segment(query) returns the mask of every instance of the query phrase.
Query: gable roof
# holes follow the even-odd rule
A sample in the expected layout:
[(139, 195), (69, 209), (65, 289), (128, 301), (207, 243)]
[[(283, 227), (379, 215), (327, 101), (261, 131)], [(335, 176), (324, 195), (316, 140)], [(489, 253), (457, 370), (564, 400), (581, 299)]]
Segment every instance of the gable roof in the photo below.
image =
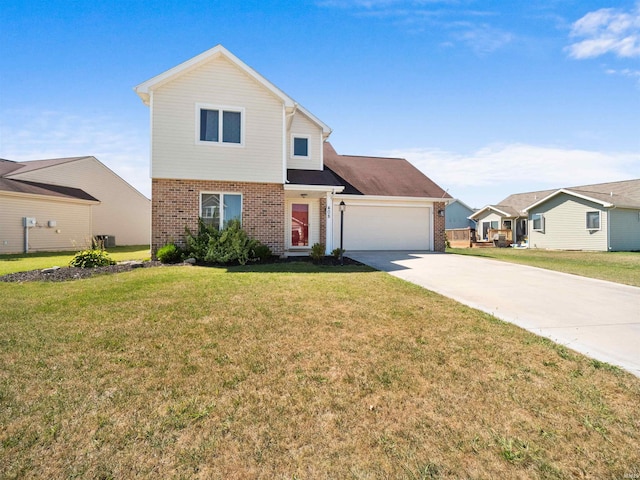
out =
[(0, 178), (0, 192), (6, 192), (48, 196), (53, 197), (65, 198), (79, 200), (83, 200), (91, 202), (99, 202), (99, 200), (80, 189), (55, 185), (46, 184), (34, 182), (4, 178)]
[(523, 211), (527, 211), (559, 195), (564, 194), (580, 198), (602, 205), (603, 207), (640, 208), (640, 179), (631, 180), (589, 185), (569, 188), (564, 188), (554, 191), (550, 194), (526, 207)]
[(475, 217), (490, 207), (498, 212), (507, 213), (507, 217), (526, 216), (529, 209), (533, 208), (560, 194), (565, 194), (589, 200), (607, 207), (617, 207), (640, 208), (640, 179), (603, 183), (528, 192), (510, 195), (495, 205), (488, 205), (470, 216)]
[(424, 197), (432, 199), (447, 199), (451, 198), (445, 191), (405, 159), (399, 158), (369, 157), (345, 155), (339, 155), (329, 142), (324, 142), (324, 166), (344, 181), (345, 189), (343, 193), (375, 196)]
[(64, 186), (29, 181), (16, 178), (11, 178), (22, 173), (90, 157), (74, 157), (58, 159), (40, 160), (25, 162), (17, 162), (0, 158), (0, 192), (39, 195), (89, 201), (92, 202), (99, 202), (99, 200), (81, 189)]
[(219, 44), (218, 45), (170, 69), (134, 87), (134, 91), (142, 100), (145, 105), (150, 105), (150, 95), (153, 89), (158, 87), (200, 66), (213, 59), (220, 57), (224, 57), (249, 76), (282, 101), (286, 108), (290, 111), (298, 110), (305, 114), (312, 121), (322, 128), (325, 138), (329, 136), (331, 132), (331, 128), (299, 104), (293, 99), (256, 71), (243, 62), (223, 46)]
[(479, 217), (484, 213), (491, 210), (495, 212), (504, 217), (512, 217), (516, 218), (522, 215), (514, 208), (508, 205), (498, 204), (500, 205), (488, 205), (478, 210), (471, 214), (468, 218), (474, 220)]

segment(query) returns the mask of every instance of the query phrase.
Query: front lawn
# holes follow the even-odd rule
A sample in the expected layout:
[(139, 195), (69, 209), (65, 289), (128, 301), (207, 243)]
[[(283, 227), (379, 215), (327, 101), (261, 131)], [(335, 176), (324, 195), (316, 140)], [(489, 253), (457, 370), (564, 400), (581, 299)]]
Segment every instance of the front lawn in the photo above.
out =
[(632, 478), (640, 474), (640, 379), (438, 295), (366, 267), (322, 267), (295, 263), (237, 268), (158, 267), (64, 283), (0, 284), (2, 303), (0, 329), (0, 478), (356, 478)]
[[(63, 267), (68, 266), (71, 260), (77, 252), (37, 252), (25, 254), (20, 254), (0, 255), (0, 276), (17, 272), (49, 268), (55, 266)], [(150, 250), (148, 245), (141, 245), (139, 246), (130, 246), (112, 247), (107, 250), (110, 257), (116, 261), (141, 260), (150, 260)]]
[(483, 257), (542, 268), (635, 286), (640, 286), (640, 252), (597, 252), (575, 251), (555, 251), (532, 249), (495, 248), (449, 248), (447, 252), (457, 254)]

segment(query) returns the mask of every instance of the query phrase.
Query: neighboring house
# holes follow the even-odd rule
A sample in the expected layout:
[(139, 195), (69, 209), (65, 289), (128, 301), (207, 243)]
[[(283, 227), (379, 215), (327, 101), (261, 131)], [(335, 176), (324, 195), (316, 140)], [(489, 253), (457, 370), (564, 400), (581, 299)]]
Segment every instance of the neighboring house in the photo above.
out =
[(448, 203), (445, 209), (445, 222), (446, 230), (467, 228), (474, 229), (476, 228), (476, 222), (469, 218), (476, 210), (470, 207), (459, 199), (455, 199)]
[(151, 111), (152, 252), (169, 242), (183, 243), (185, 228), (195, 229), (199, 218), (221, 229), (229, 219), (239, 218), (248, 234), (269, 246), (276, 255), (307, 254), (314, 243), (324, 243), (328, 252), (340, 246), (340, 203), (345, 202), (343, 244), (347, 250), (398, 249), (444, 250), (444, 207), (450, 196), (404, 159), (339, 156), (327, 141), (331, 131), (328, 126), (223, 47), (219, 45), (135, 87), (136, 92)]
[(511, 195), (496, 205), (489, 205), (470, 216), (478, 222), (479, 237), (491, 241), (493, 235), (500, 233), (507, 233), (518, 242), (527, 241), (526, 245), (532, 248), (610, 251), (640, 250), (640, 179), (605, 183)]
[[(79, 157), (18, 162), (0, 159), (0, 253), (15, 253), (29, 251), (73, 250), (90, 246), (94, 236), (109, 236), (108, 245), (140, 245), (149, 243), (150, 233), (150, 201), (144, 196), (94, 157)], [(35, 219), (35, 224), (28, 227), (24, 226), (25, 218)]]
[(525, 209), (529, 217), (529, 246), (535, 248), (578, 250), (619, 251), (640, 251), (640, 179), (560, 189), (533, 203)]

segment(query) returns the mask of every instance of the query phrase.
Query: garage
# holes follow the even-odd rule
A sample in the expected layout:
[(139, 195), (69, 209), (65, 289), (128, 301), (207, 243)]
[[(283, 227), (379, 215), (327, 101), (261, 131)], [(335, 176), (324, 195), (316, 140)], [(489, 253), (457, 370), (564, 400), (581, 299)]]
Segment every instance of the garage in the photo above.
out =
[[(345, 250), (432, 250), (431, 208), (423, 203), (409, 204), (385, 204), (378, 201), (369, 203), (361, 201), (355, 203), (345, 200), (343, 244)], [(334, 214), (333, 245), (340, 246), (340, 217), (338, 203), (334, 203)]]

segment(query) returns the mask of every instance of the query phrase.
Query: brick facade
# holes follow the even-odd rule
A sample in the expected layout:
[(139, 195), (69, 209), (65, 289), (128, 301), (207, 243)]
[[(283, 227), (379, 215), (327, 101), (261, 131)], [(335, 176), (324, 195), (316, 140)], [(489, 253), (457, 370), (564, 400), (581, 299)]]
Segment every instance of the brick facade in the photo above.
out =
[(200, 210), (200, 192), (227, 193), (242, 193), (242, 227), (250, 236), (269, 246), (274, 254), (280, 256), (284, 253), (285, 212), (284, 189), (281, 184), (195, 180), (163, 179), (152, 179), (152, 252), (154, 256), (157, 249), (172, 241), (184, 246), (185, 227), (196, 232)]
[(320, 235), (319, 242), (325, 245), (326, 249), (326, 230), (327, 226), (326, 215), (326, 207), (327, 203), (326, 198), (320, 198), (319, 207), (319, 237)]
[(443, 202), (435, 202), (433, 205), (433, 220), (434, 242), (434, 251), (439, 252), (444, 252), (446, 247), (445, 232), (445, 216), (441, 216), (437, 213), (440, 211), (445, 211), (446, 204)]

